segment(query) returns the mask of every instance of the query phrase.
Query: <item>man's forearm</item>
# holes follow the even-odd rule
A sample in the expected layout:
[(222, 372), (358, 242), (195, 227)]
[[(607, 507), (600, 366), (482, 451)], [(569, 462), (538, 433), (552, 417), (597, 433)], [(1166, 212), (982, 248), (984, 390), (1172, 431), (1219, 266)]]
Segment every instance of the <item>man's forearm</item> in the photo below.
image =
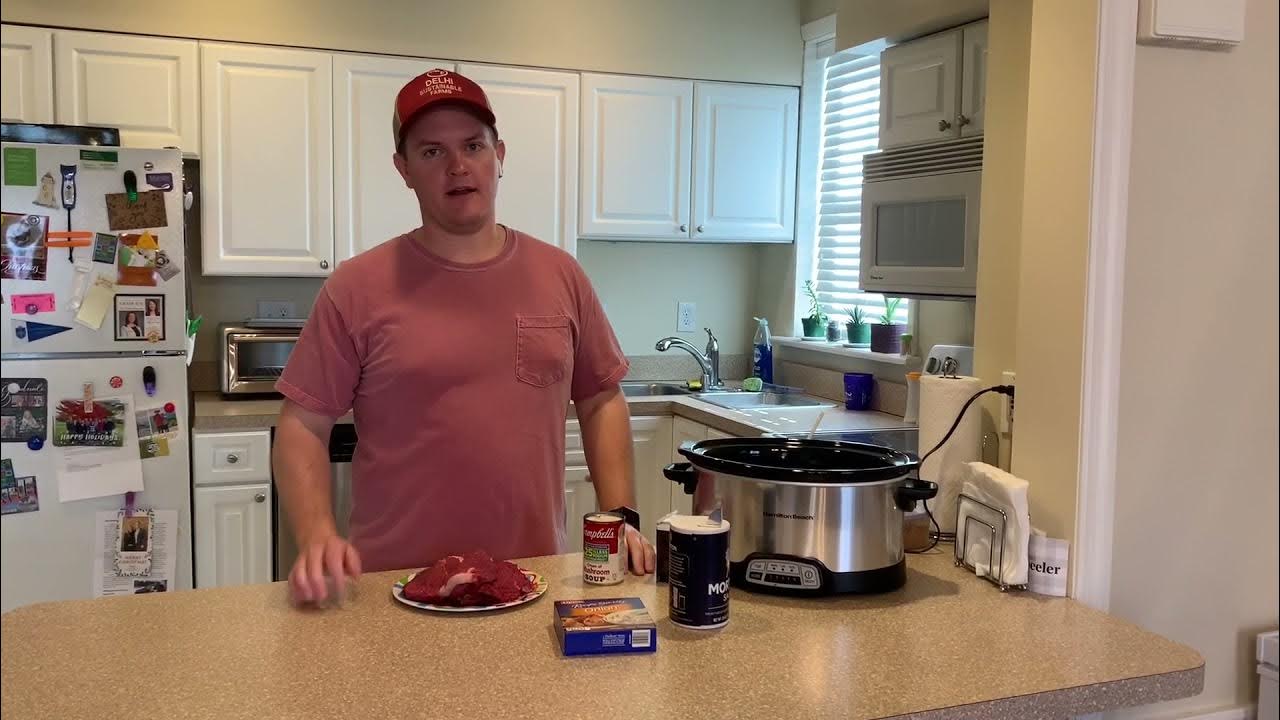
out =
[(629, 410), (624, 397), (617, 387), (576, 404), (588, 467), (595, 489), (599, 509), (610, 509), (624, 505), (634, 508), (636, 504), (634, 481), (634, 457)]
[(300, 547), (314, 539), (326, 537), (337, 531), (331, 508), (330, 468), (327, 441), (328, 433), (322, 420), (300, 417), (297, 412), (291, 412), (287, 404), (278, 423), (273, 444), (273, 464), (274, 478), (296, 542)]

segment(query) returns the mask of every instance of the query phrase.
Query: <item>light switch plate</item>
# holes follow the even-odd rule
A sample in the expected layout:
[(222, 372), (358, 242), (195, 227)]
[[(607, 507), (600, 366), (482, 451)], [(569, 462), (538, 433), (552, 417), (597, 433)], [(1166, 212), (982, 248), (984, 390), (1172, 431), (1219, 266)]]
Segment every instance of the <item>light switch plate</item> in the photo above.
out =
[(696, 331), (696, 305), (692, 302), (678, 302), (677, 332), (692, 332)]

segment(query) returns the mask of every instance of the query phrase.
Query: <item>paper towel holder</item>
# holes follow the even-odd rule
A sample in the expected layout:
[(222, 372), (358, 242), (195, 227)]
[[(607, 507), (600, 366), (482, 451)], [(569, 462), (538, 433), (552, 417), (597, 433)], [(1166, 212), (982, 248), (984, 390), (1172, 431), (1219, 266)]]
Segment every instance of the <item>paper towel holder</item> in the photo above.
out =
[[(957, 531), (954, 544), (954, 561), (956, 566), (965, 568), (977, 574), (976, 566), (967, 561), (967, 549), (969, 534), (974, 525), (982, 526), (976, 530), (982, 533), (984, 527), (990, 534), (988, 566), (988, 575), (977, 575), (998, 587), (1003, 592), (1027, 590), (1027, 584), (1010, 584), (1005, 582), (1003, 561), (1004, 557), (1005, 529), (1008, 518), (1006, 512), (961, 492), (958, 497), (956, 524), (957, 530), (961, 529), (960, 519), (965, 501), (982, 506), (992, 512), (990, 524), (972, 514), (966, 516), (962, 533)], [(999, 549), (997, 553), (997, 536), (999, 540)]]

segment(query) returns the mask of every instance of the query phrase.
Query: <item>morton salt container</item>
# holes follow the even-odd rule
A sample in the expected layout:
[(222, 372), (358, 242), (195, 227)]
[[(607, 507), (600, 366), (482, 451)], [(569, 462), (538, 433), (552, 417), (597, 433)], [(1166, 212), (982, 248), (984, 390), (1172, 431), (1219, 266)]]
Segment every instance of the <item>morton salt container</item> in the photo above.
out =
[(722, 519), (718, 509), (709, 516), (674, 515), (667, 518), (670, 528), (668, 567), (669, 597), (669, 618), (675, 624), (692, 629), (712, 629), (723, 627), (729, 620), (729, 522)]

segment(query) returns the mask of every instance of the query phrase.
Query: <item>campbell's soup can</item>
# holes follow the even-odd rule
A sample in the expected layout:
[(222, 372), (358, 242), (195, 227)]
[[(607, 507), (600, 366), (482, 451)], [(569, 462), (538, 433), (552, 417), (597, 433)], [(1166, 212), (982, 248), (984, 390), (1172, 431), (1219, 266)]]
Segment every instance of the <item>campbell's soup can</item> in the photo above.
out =
[(625, 519), (621, 514), (609, 512), (593, 512), (585, 515), (583, 521), (583, 578), (585, 583), (600, 585), (611, 585), (620, 583), (624, 580), (627, 567), (627, 553), (625, 535)]
[(670, 528), (668, 560), (669, 618), (675, 624), (692, 629), (713, 629), (723, 627), (729, 620), (729, 522), (717, 517), (676, 515), (667, 518)]

